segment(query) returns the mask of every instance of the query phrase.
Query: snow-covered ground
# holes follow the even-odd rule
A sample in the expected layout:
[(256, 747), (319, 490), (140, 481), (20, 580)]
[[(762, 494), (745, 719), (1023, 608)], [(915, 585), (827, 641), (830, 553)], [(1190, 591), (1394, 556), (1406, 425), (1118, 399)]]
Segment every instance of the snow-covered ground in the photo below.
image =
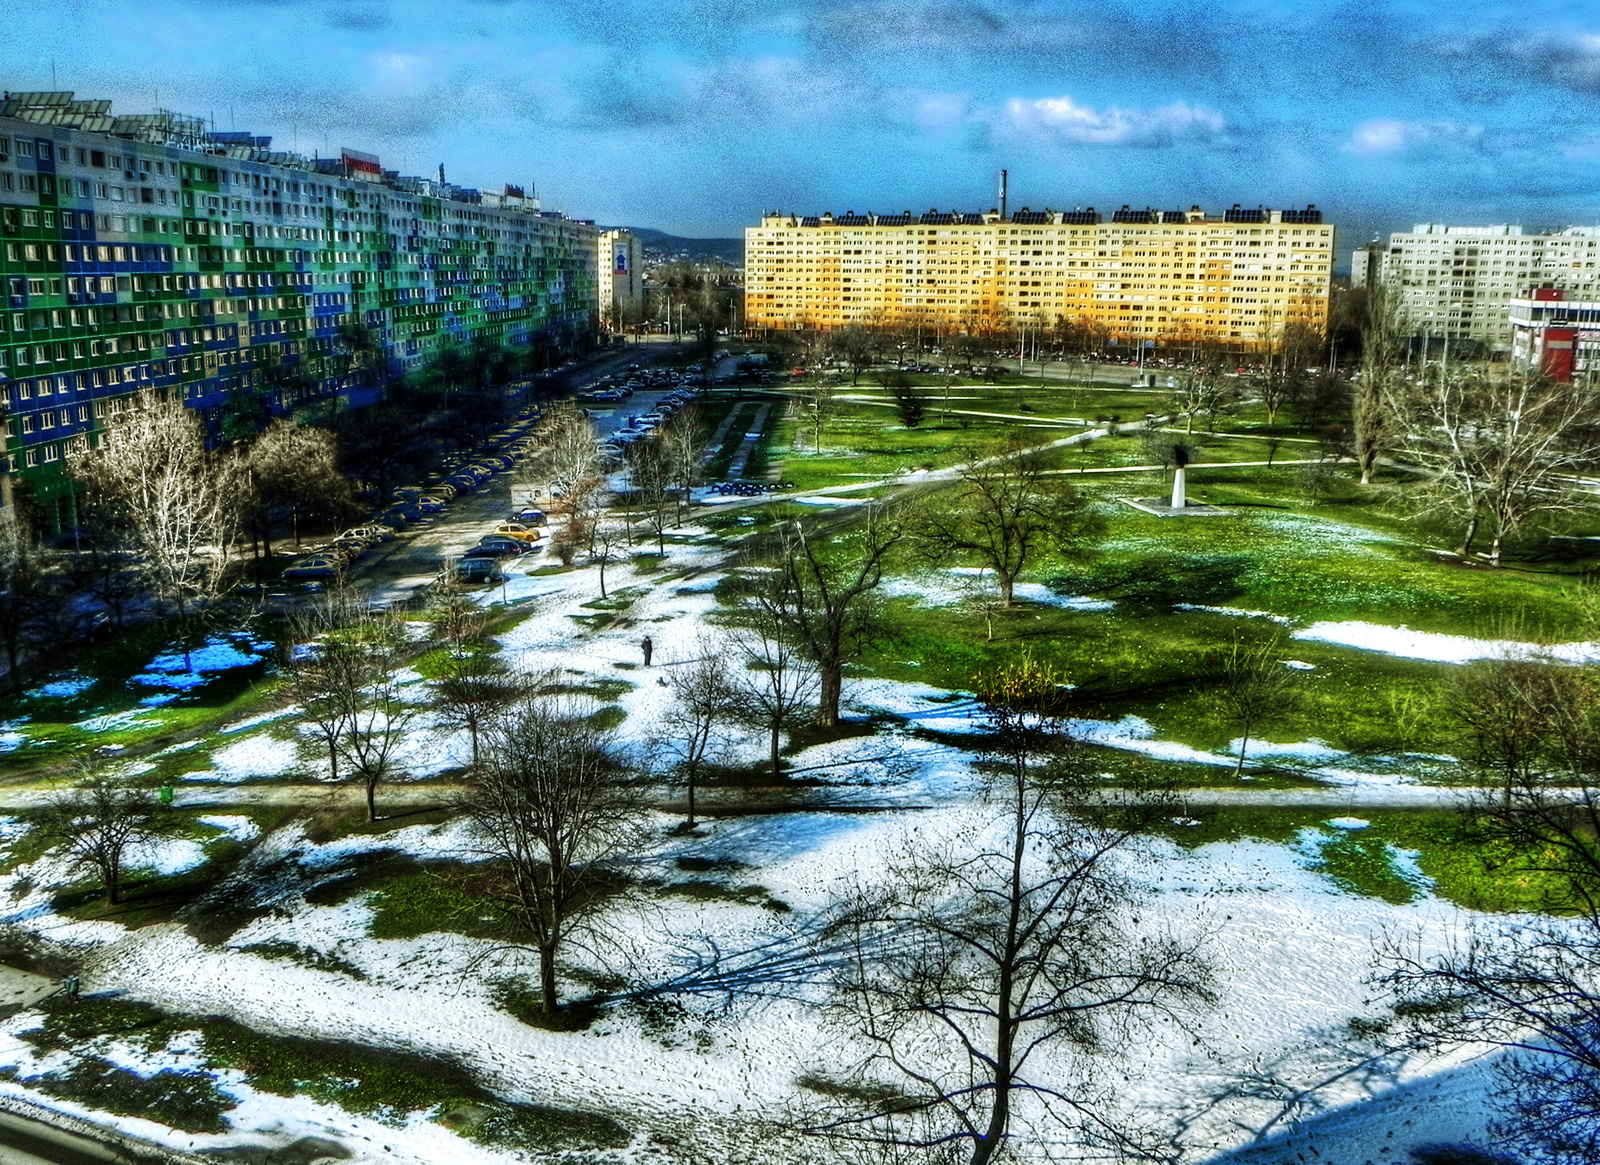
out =
[[(820, 1020), (814, 988), (721, 1000), (694, 1000), (674, 1023), (620, 1005), (583, 1032), (550, 1032), (521, 1023), (496, 1004), (495, 979), (530, 970), (490, 955), (487, 944), (448, 933), (379, 941), (368, 934), (374, 904), (362, 894), (330, 906), (307, 903), (304, 888), (380, 848), (426, 861), (470, 857), (474, 847), (459, 822), (314, 843), (295, 824), (258, 839), (248, 818), (228, 813), (204, 821), (222, 835), (256, 843), (243, 871), (293, 871), (251, 887), (265, 910), (222, 944), (206, 944), (175, 924), (129, 931), (111, 922), (79, 922), (52, 913), (50, 890), (72, 876), (54, 854), (21, 866), (0, 882), (0, 923), (16, 923), (82, 954), (86, 992), (116, 992), (184, 1014), (228, 1016), (254, 1029), (436, 1053), (460, 1060), (497, 1093), (519, 1101), (608, 1112), (637, 1134), (634, 1146), (604, 1159), (766, 1160), (750, 1144), (750, 1122), (806, 1100), (801, 1077), (838, 1075), (862, 1050)], [(1144, 923), (1200, 940), (1215, 969), (1220, 1004), (1183, 1027), (1159, 1026), (1099, 1070), (1119, 1106), (1183, 1129), (1190, 1159), (1295, 1160), (1313, 1143), (1326, 1163), (1362, 1162), (1421, 1141), (1481, 1136), (1488, 1077), (1466, 1056), (1383, 1060), (1352, 1070), (1364, 1054), (1347, 1023), (1381, 1013), (1366, 984), (1376, 937), (1411, 932), (1435, 948), (1457, 936), (1466, 916), (1429, 894), (1401, 907), (1340, 891), (1302, 848), (1251, 841), (1189, 849), (1156, 841), (1135, 873), (1150, 892)], [(791, 812), (718, 817), (684, 837), (662, 816), (638, 870), (660, 881), (724, 882), (727, 894), (662, 894), (619, 919), (620, 965), (632, 982), (659, 982), (715, 950), (728, 957), (778, 941), (804, 947), (807, 921), (850, 885), (881, 876), (887, 856), (910, 837), (965, 837), (985, 828), (971, 752), (964, 745), (981, 727), (970, 695), (864, 677), (846, 685), (846, 712), (874, 718), (873, 732), (813, 747), (792, 758), (795, 769), (820, 781)], [(613, 564), (606, 581), (620, 609), (599, 610), (596, 569), (511, 577), (503, 597), (528, 615), (500, 638), (507, 660), (530, 671), (560, 670), (572, 683), (621, 680), (622, 737), (642, 760), (661, 768), (669, 670), (720, 643), (711, 617), (723, 549), (703, 530), (678, 531), (661, 570), (645, 574)], [(217, 1086), (238, 1099), (225, 1136), (175, 1134), (139, 1117), (105, 1118), (141, 1135), (199, 1149), (324, 1137), (341, 1142), (358, 1162), (438, 1163), (512, 1158), (466, 1142), (424, 1113), (389, 1126), (304, 1097), (284, 1098), (252, 1089), (239, 1073), (220, 1073)], [(318, 772), (315, 747), (297, 747), (291, 709), (248, 718), (224, 727), (198, 780), (269, 781)], [(1085, 739), (1166, 759), (1231, 767), (1238, 757), (1160, 740), (1145, 720), (1079, 722)], [(1396, 772), (1366, 773), (1346, 755), (1317, 741), (1250, 743), (1249, 758), (1291, 761), (1332, 783), (1399, 782)], [(463, 765), (468, 746), (419, 714), (401, 751), (402, 768), (419, 779)], [(1372, 650), (1434, 642), (1403, 630), (1344, 624), (1309, 627), (1300, 636)], [(203, 1046), (169, 1046), (157, 1055), (122, 1042), (96, 1052), (141, 1072), (204, 1066)], [(49, 1068), (50, 1058), (15, 1036), (31, 1022), (26, 1011), (0, 1025), (0, 1064), (26, 1076)], [(173, 873), (206, 860), (206, 841), (148, 846), (136, 864)], [(942, 572), (896, 589), (932, 603), (957, 602), (972, 591), (970, 575)], [(336, 956), (366, 978), (245, 950), (278, 945)], [(1026, 585), (1020, 598), (1092, 608), (1097, 604)], [(204, 673), (175, 659), (152, 661), (150, 677)], [(729, 742), (731, 756), (759, 759), (764, 742), (753, 735)], [(832, 803), (866, 801), (875, 811), (829, 812)], [(1359, 819), (1330, 814), (1329, 828), (1359, 829)], [(594, 957), (573, 952), (576, 968), (604, 969)], [(640, 639), (653, 639), (653, 663), (644, 668)], [(15, 1080), (0, 1082), (0, 1095), (25, 1091)], [(139, 711), (100, 719), (126, 725)], [(1039, 1072), (1067, 1071), (1046, 1057)]]

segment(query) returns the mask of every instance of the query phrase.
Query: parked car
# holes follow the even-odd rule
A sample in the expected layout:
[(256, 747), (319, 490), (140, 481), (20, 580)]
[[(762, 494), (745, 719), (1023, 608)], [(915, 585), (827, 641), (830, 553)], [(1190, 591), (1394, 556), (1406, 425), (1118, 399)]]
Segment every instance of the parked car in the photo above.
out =
[(377, 542), (393, 540), (396, 535), (396, 530), (389, 526), (376, 522), (372, 522), (361, 526), (350, 528), (343, 536), (358, 536), (367, 537)]
[(525, 507), (514, 514), (512, 520), (525, 526), (530, 527), (546, 525), (547, 520), (546, 515), (540, 510), (529, 507)]
[(507, 522), (496, 525), (490, 533), (495, 536), (510, 538), (527, 543), (538, 542), (542, 536), (539, 530), (520, 523)]
[(342, 558), (327, 554), (318, 554), (301, 558), (282, 571), (282, 578), (293, 580), (312, 580), (332, 578), (342, 573), (348, 565)]
[(474, 492), (479, 484), (478, 480), (470, 475), (462, 474), (451, 478), (449, 484), (453, 486), (457, 494), (463, 493)]
[(470, 583), (489, 583), (498, 582), (502, 576), (497, 558), (487, 556), (468, 557), (464, 556), (446, 568), (440, 575), (441, 580), (452, 578), (455, 582)]
[(435, 514), (443, 512), (446, 504), (441, 498), (425, 495), (415, 503), (423, 514)]
[(529, 547), (527, 543), (521, 540), (501, 535), (487, 535), (482, 538), (477, 546), (467, 551), (467, 555), (478, 556), (485, 554), (492, 554), (497, 557), (512, 557), (519, 556), (527, 552)]

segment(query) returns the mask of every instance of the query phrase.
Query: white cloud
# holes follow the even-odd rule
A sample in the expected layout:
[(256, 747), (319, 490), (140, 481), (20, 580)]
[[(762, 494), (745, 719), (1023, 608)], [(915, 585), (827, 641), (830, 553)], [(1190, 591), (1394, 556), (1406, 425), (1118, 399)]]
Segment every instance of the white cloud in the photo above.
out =
[(1077, 103), (1069, 96), (1032, 99), (1014, 98), (1006, 102), (1005, 117), (1011, 128), (1021, 133), (1051, 137), (1078, 144), (1148, 146), (1168, 145), (1178, 140), (1218, 138), (1227, 132), (1226, 120), (1220, 112), (1180, 101), (1151, 110), (1127, 109), (1111, 106), (1099, 109)]
[(1367, 121), (1356, 127), (1344, 147), (1344, 151), (1369, 156), (1380, 156), (1450, 146), (1476, 148), (1481, 144), (1484, 132), (1483, 127), (1442, 121), (1424, 122), (1409, 122), (1396, 119), (1379, 118)]

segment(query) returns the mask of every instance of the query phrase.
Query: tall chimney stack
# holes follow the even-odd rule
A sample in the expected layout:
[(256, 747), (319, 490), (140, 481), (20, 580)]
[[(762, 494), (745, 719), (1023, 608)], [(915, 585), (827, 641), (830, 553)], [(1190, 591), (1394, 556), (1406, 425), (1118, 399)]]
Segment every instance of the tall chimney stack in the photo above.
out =
[(1007, 170), (1002, 168), (999, 173), (999, 203), (1001, 222), (1007, 221)]

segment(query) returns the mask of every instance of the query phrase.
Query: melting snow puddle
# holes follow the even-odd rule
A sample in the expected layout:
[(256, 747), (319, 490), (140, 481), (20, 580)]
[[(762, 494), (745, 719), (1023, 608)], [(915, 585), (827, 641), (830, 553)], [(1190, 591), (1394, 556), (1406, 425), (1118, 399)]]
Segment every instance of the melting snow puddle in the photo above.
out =
[(71, 673), (61, 676), (25, 693), (30, 698), (69, 698), (80, 694), (93, 686), (98, 682), (96, 678)]
[(182, 694), (203, 686), (222, 672), (255, 665), (264, 661), (274, 646), (268, 641), (259, 640), (247, 634), (209, 636), (204, 644), (187, 651), (175, 648), (157, 656), (148, 663), (144, 672), (131, 676), (127, 682), (130, 687), (163, 689), (159, 693), (143, 698), (140, 702), (152, 706), (169, 702)]

